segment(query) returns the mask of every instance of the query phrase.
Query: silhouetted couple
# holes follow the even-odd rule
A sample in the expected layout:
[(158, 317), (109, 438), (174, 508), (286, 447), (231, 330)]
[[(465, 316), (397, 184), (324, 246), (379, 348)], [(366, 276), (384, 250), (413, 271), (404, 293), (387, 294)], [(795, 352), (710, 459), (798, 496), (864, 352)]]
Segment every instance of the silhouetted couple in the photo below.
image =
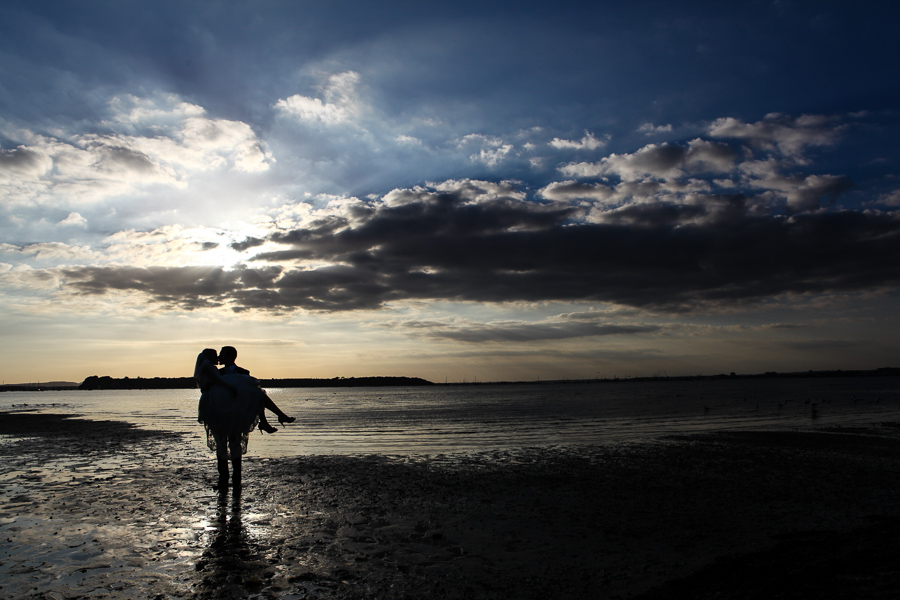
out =
[[(201, 397), (198, 408), (198, 421), (204, 425), (207, 436), (207, 445), (217, 456), (219, 479), (217, 489), (221, 492), (227, 490), (229, 477), (229, 457), (232, 464), (232, 487), (238, 493), (241, 485), (241, 458), (247, 451), (249, 433), (258, 425), (261, 431), (274, 433), (278, 430), (271, 426), (266, 419), (264, 410), (268, 409), (275, 414), (282, 425), (296, 420), (279, 409), (259, 385), (259, 381), (249, 375), (249, 371), (236, 365), (237, 350), (230, 346), (224, 346), (218, 354), (214, 349), (205, 349), (199, 354), (195, 365), (194, 376), (201, 390)], [(215, 366), (220, 363), (224, 366), (220, 370)]]

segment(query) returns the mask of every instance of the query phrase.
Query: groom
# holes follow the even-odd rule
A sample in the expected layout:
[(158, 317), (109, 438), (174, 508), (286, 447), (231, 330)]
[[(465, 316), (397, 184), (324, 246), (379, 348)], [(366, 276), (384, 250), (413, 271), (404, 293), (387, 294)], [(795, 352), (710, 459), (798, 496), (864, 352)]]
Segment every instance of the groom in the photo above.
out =
[(218, 357), (218, 362), (224, 366), (219, 371), (220, 375), (235, 374), (250, 375), (250, 371), (236, 365), (235, 362), (237, 356), (237, 352), (235, 348), (231, 346), (225, 346), (221, 348)]
[[(270, 433), (278, 432), (277, 428), (272, 427), (266, 418), (263, 408), (267, 408), (279, 416), (279, 422), (283, 423), (285, 422), (290, 423), (295, 421), (295, 417), (290, 417), (279, 409), (263, 389), (262, 391), (262, 405), (259, 411), (259, 425), (261, 430)], [(221, 348), (218, 357), (218, 362), (224, 366), (219, 371), (220, 375), (236, 374), (250, 376), (250, 371), (235, 364), (237, 353), (236, 349), (231, 346), (225, 346)], [(258, 385), (257, 381), (254, 385)]]

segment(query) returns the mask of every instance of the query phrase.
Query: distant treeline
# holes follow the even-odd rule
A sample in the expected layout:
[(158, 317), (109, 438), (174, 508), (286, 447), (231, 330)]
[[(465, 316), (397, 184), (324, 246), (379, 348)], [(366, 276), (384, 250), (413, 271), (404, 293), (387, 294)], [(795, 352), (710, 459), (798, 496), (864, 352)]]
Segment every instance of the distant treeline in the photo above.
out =
[(82, 390), (112, 390), (135, 389), (187, 389), (196, 387), (196, 380), (192, 377), (168, 378), (155, 377), (151, 378), (113, 378), (109, 376), (95, 376), (88, 376), (78, 387)]
[(0, 385), (0, 391), (48, 391), (69, 390), (77, 388), (79, 384), (74, 382), (58, 381), (52, 381), (50, 382), (15, 384), (6, 384)]
[[(433, 385), (433, 383), (420, 378), (402, 377), (337, 377), (330, 379), (293, 378), (289, 379), (260, 379), (262, 387), (284, 387), (288, 388), (299, 387), (363, 387), (386, 386), (410, 386)], [(89, 376), (77, 388), (83, 390), (163, 389), (189, 389), (198, 387), (193, 377), (166, 378), (157, 377), (153, 378), (114, 378), (107, 376)]]

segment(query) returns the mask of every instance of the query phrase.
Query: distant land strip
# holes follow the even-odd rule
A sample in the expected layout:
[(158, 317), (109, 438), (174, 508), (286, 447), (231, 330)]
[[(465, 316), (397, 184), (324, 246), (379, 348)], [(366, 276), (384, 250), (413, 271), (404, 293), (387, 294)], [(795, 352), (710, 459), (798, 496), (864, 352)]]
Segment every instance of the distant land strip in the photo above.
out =
[[(317, 387), (363, 387), (386, 386), (411, 386), (434, 385), (433, 383), (420, 378), (410, 377), (401, 377), (380, 376), (376, 377), (337, 377), (330, 379), (296, 378), (282, 379), (260, 379), (260, 384), (264, 387), (274, 388)], [(196, 388), (197, 384), (193, 377), (167, 378), (114, 378), (107, 376), (90, 376), (79, 385), (77, 389), (86, 390), (156, 389), (189, 389)]]
[[(272, 388), (327, 387), (361, 387), (463, 385), (469, 386), (527, 384), (539, 385), (556, 384), (633, 382), (638, 381), (676, 381), (738, 379), (782, 378), (865, 377), (900, 376), (900, 368), (886, 367), (872, 370), (835, 370), (792, 372), (785, 373), (769, 372), (758, 374), (734, 374), (628, 377), (552, 380), (460, 382), (439, 384), (417, 377), (387, 376), (365, 377), (336, 377), (328, 379), (300, 378), (260, 379), (261, 386)], [(166, 378), (162, 377), (146, 378), (113, 378), (109, 376), (90, 376), (81, 383), (56, 381), (56, 382), (0, 385), (0, 391), (56, 391), (75, 390), (176, 389), (193, 389), (197, 387), (195, 380), (191, 377)]]

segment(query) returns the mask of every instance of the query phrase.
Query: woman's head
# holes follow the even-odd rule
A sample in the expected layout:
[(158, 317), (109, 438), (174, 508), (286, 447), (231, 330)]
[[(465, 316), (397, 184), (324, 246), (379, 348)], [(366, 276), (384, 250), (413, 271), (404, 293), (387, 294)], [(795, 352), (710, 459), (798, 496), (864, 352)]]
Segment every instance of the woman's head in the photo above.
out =
[(206, 362), (210, 361), (214, 369), (217, 362), (217, 354), (215, 350), (206, 348), (198, 354), (195, 364), (194, 377), (200, 383), (203, 376), (203, 372)]

